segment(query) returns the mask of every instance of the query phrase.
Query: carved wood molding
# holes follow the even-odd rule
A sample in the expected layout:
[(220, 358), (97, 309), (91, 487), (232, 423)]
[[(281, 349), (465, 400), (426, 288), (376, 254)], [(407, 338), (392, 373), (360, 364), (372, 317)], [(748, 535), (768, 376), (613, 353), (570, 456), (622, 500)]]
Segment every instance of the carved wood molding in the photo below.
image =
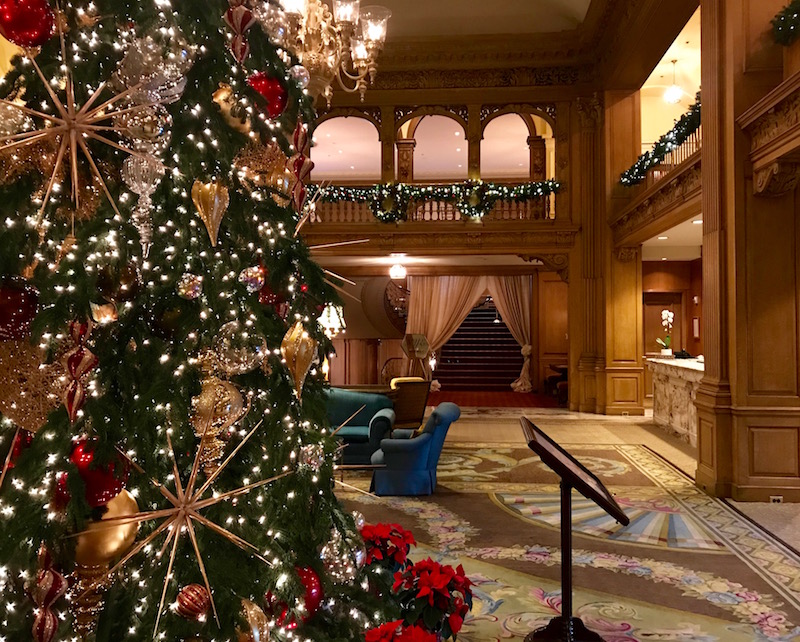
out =
[(365, 105), (356, 107), (334, 107), (327, 109), (318, 109), (318, 115), (316, 121), (317, 126), (321, 123), (327, 120), (338, 117), (357, 117), (366, 119), (372, 122), (380, 132), (382, 120), (381, 109), (377, 106), (369, 106)]
[(455, 117), (466, 130), (468, 118), (468, 109), (467, 105), (438, 105), (416, 106), (407, 106), (401, 105), (394, 108), (395, 127), (398, 128), (411, 119), (419, 116), (430, 115), (442, 115), (448, 117)]
[(557, 109), (555, 103), (519, 103), (517, 104), (507, 104), (485, 105), (481, 106), (480, 115), (481, 121), (485, 126), (489, 121), (498, 116), (509, 113), (530, 114), (542, 113), (547, 114), (555, 123), (557, 114)]
[(592, 129), (597, 127), (602, 123), (603, 115), (603, 103), (596, 92), (590, 98), (578, 98), (577, 103), (577, 107), (582, 127), (585, 129)]
[(557, 272), (558, 276), (566, 283), (569, 283), (569, 256), (565, 253), (537, 253), (533, 254), (522, 254), (518, 255), (523, 261), (530, 262), (538, 261), (542, 263), (546, 269)]
[(411, 71), (380, 71), (373, 86), (374, 90), (447, 89), (485, 88), (572, 85), (591, 82), (593, 75), (591, 65), (569, 65), (564, 66), (530, 67), (519, 67), (488, 69), (419, 70)]
[(755, 171), (754, 176), (754, 194), (764, 196), (781, 196), (796, 188), (800, 179), (800, 162), (780, 161)]
[(800, 74), (795, 74), (782, 83), (737, 119), (738, 123), (750, 138), (750, 159), (753, 164), (754, 179), (753, 188), (755, 194), (765, 196), (777, 196), (797, 187), (798, 179), (796, 174), (800, 160)]
[(482, 226), (471, 229), (461, 223), (455, 226), (407, 223), (392, 226), (379, 224), (345, 225), (308, 224), (303, 229), (302, 234), (307, 244), (312, 246), (333, 244), (345, 241), (368, 238), (369, 242), (316, 250), (317, 255), (378, 256), (393, 252), (405, 252), (419, 254), (528, 254), (528, 250), (545, 254), (566, 254), (574, 245), (578, 228), (573, 226), (557, 229), (546, 229), (536, 230), (530, 225), (523, 227), (503, 224), (493, 228)]
[(701, 153), (697, 152), (678, 167), (674, 172), (643, 192), (623, 209), (617, 217), (610, 222), (614, 240), (617, 245), (628, 243), (637, 231), (655, 222), (690, 200), (699, 196), (702, 188), (701, 177)]
[(639, 245), (634, 247), (620, 247), (615, 250), (615, 255), (617, 260), (624, 263), (634, 261), (638, 258), (639, 252)]

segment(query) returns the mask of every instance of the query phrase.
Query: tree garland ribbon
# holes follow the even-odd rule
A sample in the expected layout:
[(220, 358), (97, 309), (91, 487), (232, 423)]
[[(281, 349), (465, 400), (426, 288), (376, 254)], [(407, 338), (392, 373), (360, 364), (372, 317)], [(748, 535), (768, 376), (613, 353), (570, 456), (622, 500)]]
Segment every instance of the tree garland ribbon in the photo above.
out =
[(349, 187), (345, 186), (309, 187), (313, 199), (319, 191), (318, 201), (331, 203), (347, 201), (369, 203), (372, 213), (379, 221), (388, 223), (406, 220), (411, 202), (436, 201), (454, 203), (463, 216), (471, 218), (480, 218), (488, 214), (498, 201), (508, 201), (521, 202), (534, 199), (544, 198), (559, 191), (561, 187), (560, 182), (553, 180), (514, 185), (508, 185), (478, 181), (443, 185), (419, 186), (400, 183), (381, 184), (365, 187)]
[(677, 121), (672, 129), (661, 137), (654, 145), (652, 149), (639, 156), (635, 164), (623, 173), (620, 178), (620, 183), (628, 187), (636, 185), (644, 181), (649, 170), (663, 162), (669, 152), (677, 148), (699, 129), (701, 124), (701, 108), (700, 91), (696, 96), (696, 101), (682, 117)]

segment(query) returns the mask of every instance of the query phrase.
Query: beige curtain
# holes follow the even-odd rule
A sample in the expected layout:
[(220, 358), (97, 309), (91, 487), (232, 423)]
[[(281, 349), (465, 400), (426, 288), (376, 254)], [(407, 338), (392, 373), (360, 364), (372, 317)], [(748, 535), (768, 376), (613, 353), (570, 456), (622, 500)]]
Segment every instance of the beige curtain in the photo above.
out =
[(499, 313), (516, 341), (520, 344), (524, 362), (519, 378), (510, 385), (515, 392), (530, 392), (532, 388), (530, 377), (530, 365), (532, 348), (531, 341), (531, 307), (532, 301), (530, 276), (494, 276), (486, 278), (488, 290), (493, 299)]
[[(424, 334), (429, 343), (431, 352), (438, 352), (458, 328), (478, 302), (486, 289), (486, 277), (452, 276), (415, 276), (409, 278), (410, 298), (406, 334)], [(425, 364), (426, 375), (430, 374)]]

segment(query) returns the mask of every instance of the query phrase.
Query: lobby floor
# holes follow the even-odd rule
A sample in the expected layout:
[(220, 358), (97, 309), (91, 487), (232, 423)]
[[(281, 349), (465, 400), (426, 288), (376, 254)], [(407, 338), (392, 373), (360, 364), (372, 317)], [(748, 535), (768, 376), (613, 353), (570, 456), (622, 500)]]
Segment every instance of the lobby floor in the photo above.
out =
[[(461, 418), (449, 428), (447, 443), (502, 443), (525, 444), (518, 418), (524, 415), (558, 443), (569, 449), (569, 444), (635, 444), (645, 445), (688, 475), (693, 477), (696, 469), (696, 449), (654, 425), (650, 416), (638, 417), (614, 417), (573, 412), (558, 408), (491, 408), (463, 407)], [(800, 551), (800, 504), (743, 503), (728, 500), (730, 505), (795, 549)]]

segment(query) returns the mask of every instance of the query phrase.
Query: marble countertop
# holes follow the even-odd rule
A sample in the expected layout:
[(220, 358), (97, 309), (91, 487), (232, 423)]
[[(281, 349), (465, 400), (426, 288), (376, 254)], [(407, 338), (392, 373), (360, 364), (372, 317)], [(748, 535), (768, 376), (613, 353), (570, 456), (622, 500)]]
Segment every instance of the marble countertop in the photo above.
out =
[(693, 359), (656, 359), (647, 359), (648, 364), (652, 364), (659, 367), (663, 366), (687, 370), (692, 370), (698, 372), (704, 372), (704, 362)]

